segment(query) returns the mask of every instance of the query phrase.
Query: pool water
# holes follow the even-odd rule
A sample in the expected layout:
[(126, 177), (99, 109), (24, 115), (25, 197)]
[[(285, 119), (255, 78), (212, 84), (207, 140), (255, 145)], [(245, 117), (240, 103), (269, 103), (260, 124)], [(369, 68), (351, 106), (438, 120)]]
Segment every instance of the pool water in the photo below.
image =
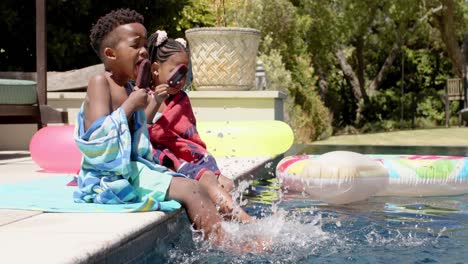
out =
[[(218, 248), (214, 248), (192, 235), (190, 228), (182, 230), (177, 241), (157, 250), (148, 263), (468, 263), (468, 194), (456, 196), (412, 198), (406, 197), (372, 197), (365, 201), (349, 205), (331, 206), (319, 201), (312, 200), (303, 194), (282, 191), (275, 180), (264, 175), (255, 175), (255, 178), (266, 178), (262, 180), (254, 180), (241, 182), (240, 200), (245, 204), (243, 208), (251, 215), (260, 219), (251, 225), (242, 225), (231, 223), (225, 223), (225, 228), (231, 232), (235, 242), (241, 244), (256, 237), (269, 238), (272, 242), (268, 249), (261, 253), (236, 253)], [(403, 152), (398, 148), (394, 152), (375, 149), (360, 153), (377, 154), (412, 154), (467, 155), (467, 150), (462, 148), (456, 151), (443, 152), (426, 149), (413, 150), (407, 149)], [(320, 146), (321, 150), (307, 149), (306, 153), (323, 153), (331, 150)], [(268, 168), (274, 168), (274, 164), (268, 164)]]
[[(248, 206), (250, 212), (256, 212), (266, 210), (271, 202), (278, 203), (278, 207), (288, 213), (279, 238), (283, 241), (264, 258), (259, 260), (269, 263), (390, 263), (465, 263), (468, 259), (468, 195), (445, 197), (410, 198), (398, 197), (372, 197), (366, 201), (350, 205), (332, 206), (316, 201), (310, 200), (299, 193), (278, 194), (277, 198), (272, 200), (272, 189), (277, 189), (273, 180), (268, 180), (254, 184), (255, 192)], [(262, 193), (266, 193), (267, 199), (263, 199)]]

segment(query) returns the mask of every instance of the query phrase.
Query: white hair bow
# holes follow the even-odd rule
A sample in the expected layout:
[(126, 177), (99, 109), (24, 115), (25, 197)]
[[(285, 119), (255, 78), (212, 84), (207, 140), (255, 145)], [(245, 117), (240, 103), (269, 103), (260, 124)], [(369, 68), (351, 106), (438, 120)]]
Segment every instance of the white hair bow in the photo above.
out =
[(166, 31), (162, 30), (157, 30), (156, 32), (157, 34), (156, 47), (158, 47), (164, 43), (168, 38)]
[(185, 39), (181, 38), (176, 38), (175, 41), (179, 43), (185, 48), (187, 48), (187, 43)]

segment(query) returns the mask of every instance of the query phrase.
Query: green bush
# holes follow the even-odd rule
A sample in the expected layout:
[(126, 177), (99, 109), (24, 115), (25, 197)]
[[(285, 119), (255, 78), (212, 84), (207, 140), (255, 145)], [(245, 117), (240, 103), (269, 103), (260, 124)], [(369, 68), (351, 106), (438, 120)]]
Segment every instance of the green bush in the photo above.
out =
[[(264, 66), (267, 82), (267, 89), (281, 91), (288, 94), (285, 105), (285, 118), (287, 122), (291, 124), (295, 132), (296, 140), (299, 143), (307, 143), (319, 139), (323, 139), (329, 137), (332, 131), (331, 126), (331, 120), (329, 112), (316, 92), (316, 87), (313, 85), (316, 81), (313, 71), (308, 62), (302, 57), (298, 57), (296, 66), (294, 71), (296, 78), (301, 78), (303, 85), (299, 84), (293, 80), (293, 73), (287, 69), (279, 51), (275, 49), (269, 49), (269, 54), (261, 53), (260, 58)], [(266, 36), (262, 45), (270, 45), (271, 41), (270, 37)]]
[(325, 106), (317, 93), (316, 82), (316, 76), (309, 60), (304, 57), (306, 56), (298, 56), (292, 72), (296, 81), (290, 89), (293, 107), (291, 113), (291, 123), (296, 132), (296, 139), (298, 143), (304, 143), (329, 137), (332, 133), (331, 120), (331, 115), (329, 111)]

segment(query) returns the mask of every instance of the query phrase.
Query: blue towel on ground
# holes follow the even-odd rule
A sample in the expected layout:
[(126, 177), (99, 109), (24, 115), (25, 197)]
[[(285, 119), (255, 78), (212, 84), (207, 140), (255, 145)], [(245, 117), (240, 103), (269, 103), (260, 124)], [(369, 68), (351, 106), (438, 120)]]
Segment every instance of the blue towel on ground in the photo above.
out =
[[(145, 202), (141, 202), (125, 204), (107, 204), (85, 203), (76, 203), (71, 199), (73, 192), (77, 190), (77, 187), (65, 185), (71, 180), (70, 176), (55, 176), (51, 177), (23, 182), (0, 184), (0, 209), (10, 209), (31, 210), (47, 212), (80, 213), (119, 213), (147, 211)], [(180, 204), (172, 200), (159, 203), (159, 210), (164, 211), (172, 211), (180, 208)]]

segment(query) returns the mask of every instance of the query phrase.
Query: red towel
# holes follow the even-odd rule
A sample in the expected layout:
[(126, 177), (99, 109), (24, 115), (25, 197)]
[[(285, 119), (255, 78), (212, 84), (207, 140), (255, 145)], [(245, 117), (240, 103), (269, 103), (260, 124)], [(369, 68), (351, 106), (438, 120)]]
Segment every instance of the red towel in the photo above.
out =
[[(197, 162), (202, 159), (207, 154), (206, 145), (201, 139), (196, 128), (196, 121), (188, 95), (183, 91), (180, 92), (166, 100), (167, 105), (158, 121), (148, 128), (151, 142), (155, 151), (155, 157), (164, 165), (176, 171), (183, 162)], [(172, 160), (173, 166), (167, 164), (168, 159)]]

